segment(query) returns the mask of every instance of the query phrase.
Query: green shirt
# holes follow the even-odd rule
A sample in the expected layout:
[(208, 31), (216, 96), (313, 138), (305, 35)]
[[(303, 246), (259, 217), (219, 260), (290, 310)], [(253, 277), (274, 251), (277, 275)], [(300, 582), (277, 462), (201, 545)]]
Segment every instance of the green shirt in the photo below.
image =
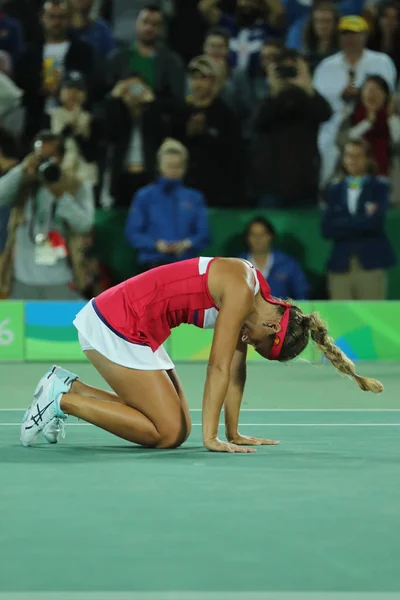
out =
[(130, 71), (140, 74), (143, 78), (146, 83), (154, 90), (155, 79), (154, 66), (154, 55), (145, 57), (140, 54), (136, 47), (133, 43), (130, 50), (130, 54), (129, 67)]

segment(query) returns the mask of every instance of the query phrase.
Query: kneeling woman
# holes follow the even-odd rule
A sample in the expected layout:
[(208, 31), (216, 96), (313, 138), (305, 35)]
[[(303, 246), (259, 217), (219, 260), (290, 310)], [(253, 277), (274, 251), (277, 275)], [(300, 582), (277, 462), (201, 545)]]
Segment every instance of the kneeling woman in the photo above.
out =
[[(245, 378), (246, 349), (250, 343), (261, 356), (271, 360), (288, 361), (299, 355), (308, 344), (310, 336), (324, 354), (339, 371), (352, 377), (363, 391), (381, 392), (384, 388), (380, 382), (357, 375), (352, 362), (335, 346), (318, 314), (304, 315), (299, 308), (271, 297), (269, 287), (261, 274), (246, 260), (227, 258), (197, 258), (157, 268), (130, 279), (104, 292), (87, 304), (79, 313), (74, 322), (82, 349), (114, 393), (93, 388), (78, 380), (77, 376), (59, 367), (53, 367), (41, 379), (36, 389), (33, 402), (26, 412), (21, 428), (21, 443), (30, 446), (42, 431), (49, 442), (57, 442), (68, 414), (91, 423), (128, 441), (152, 448), (177, 448), (190, 435), (191, 423), (187, 401), (173, 364), (162, 345), (170, 334), (172, 328), (187, 323), (203, 328), (215, 328), (203, 395), (203, 443), (208, 450), (222, 452), (250, 452), (248, 446), (275, 443), (239, 434), (238, 425)], [(218, 439), (218, 424), (223, 405), (225, 409), (227, 443)]]

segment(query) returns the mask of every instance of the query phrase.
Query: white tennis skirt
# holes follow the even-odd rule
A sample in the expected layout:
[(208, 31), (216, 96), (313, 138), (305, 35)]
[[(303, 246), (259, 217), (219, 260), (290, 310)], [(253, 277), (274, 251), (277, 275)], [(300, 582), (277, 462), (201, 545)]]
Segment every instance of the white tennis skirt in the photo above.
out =
[(90, 350), (95, 350), (111, 361), (122, 366), (132, 369), (143, 370), (170, 370), (174, 368), (174, 364), (163, 346), (159, 347), (154, 353), (150, 347), (132, 343), (120, 337), (111, 330), (98, 316), (93, 307), (91, 301), (80, 310), (73, 323), (78, 331), (78, 338), (83, 351)]

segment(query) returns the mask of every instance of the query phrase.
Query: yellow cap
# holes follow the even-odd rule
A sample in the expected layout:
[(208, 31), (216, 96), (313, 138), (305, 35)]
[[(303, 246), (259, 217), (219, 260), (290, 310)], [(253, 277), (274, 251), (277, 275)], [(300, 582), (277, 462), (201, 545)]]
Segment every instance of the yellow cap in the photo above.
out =
[(367, 22), (364, 18), (359, 16), (354, 15), (352, 16), (346, 16), (341, 18), (339, 22), (339, 31), (347, 31), (356, 33), (369, 32), (369, 27)]

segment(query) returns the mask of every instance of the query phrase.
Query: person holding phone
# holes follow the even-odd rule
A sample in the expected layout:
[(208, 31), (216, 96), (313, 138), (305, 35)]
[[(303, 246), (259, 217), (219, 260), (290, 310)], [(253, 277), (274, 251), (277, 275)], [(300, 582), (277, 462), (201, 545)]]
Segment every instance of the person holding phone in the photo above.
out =
[(250, 173), (248, 188), (251, 198), (260, 208), (283, 207), (303, 207), (317, 205), (318, 189), (319, 157), (317, 143), (319, 126), (331, 116), (331, 109), (326, 101), (313, 87), (308, 65), (297, 51), (284, 49), (278, 56), (277, 60), (271, 63), (268, 68), (269, 94), (261, 105), (255, 119), (255, 130), (251, 150)]
[(137, 73), (132, 73), (130, 76), (118, 82), (113, 89), (106, 103), (106, 138), (110, 148), (109, 156), (111, 175), (110, 193), (116, 206), (123, 207), (129, 206), (136, 191), (151, 182), (155, 171), (157, 151), (166, 135), (166, 130), (159, 104), (155, 102), (154, 93), (145, 80)]

